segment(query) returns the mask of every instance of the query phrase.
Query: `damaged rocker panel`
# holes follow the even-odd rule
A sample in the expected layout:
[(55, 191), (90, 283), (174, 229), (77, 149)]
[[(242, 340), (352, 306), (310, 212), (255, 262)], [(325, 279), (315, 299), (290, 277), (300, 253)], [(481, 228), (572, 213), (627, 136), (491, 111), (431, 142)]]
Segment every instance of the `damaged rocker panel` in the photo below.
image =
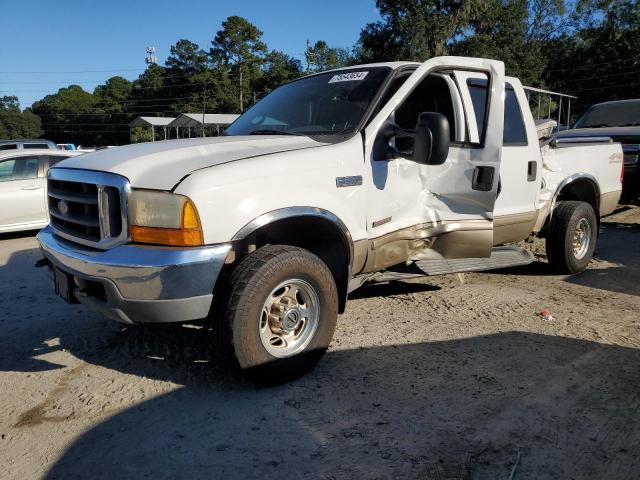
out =
[[(366, 240), (366, 258), (362, 270), (352, 270), (365, 273), (383, 270), (388, 267), (410, 261), (425, 259), (462, 258), (466, 257), (481, 258), (490, 256), (493, 236), (493, 221), (481, 219), (475, 220), (435, 222), (416, 225), (395, 231), (370, 240)], [(360, 244), (358, 250), (361, 251), (365, 248)], [(354, 266), (362, 262), (361, 257), (359, 262), (354, 262)]]

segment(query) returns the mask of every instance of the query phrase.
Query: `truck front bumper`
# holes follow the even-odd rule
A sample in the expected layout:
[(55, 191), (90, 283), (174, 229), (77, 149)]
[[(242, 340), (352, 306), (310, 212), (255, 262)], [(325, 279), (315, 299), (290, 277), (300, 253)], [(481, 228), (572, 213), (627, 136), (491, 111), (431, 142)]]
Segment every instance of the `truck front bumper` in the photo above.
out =
[(166, 248), (154, 246), (122, 245), (103, 252), (66, 241), (55, 235), (53, 230), (49, 225), (37, 235), (44, 257), (55, 267), (73, 277), (73, 295), (78, 301), (111, 319), (126, 323), (136, 323), (153, 322), (158, 323), (181, 322), (205, 318), (208, 314), (212, 303), (215, 283), (231, 247), (228, 243), (196, 248)]

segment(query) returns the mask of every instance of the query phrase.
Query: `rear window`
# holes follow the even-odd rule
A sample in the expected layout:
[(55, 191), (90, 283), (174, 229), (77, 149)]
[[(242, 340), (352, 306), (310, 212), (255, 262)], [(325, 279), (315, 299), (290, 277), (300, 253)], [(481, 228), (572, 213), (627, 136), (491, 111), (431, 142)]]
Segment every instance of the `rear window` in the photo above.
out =
[(508, 84), (506, 88), (504, 118), (503, 145), (508, 146), (519, 146), (527, 145), (526, 131), (521, 110), (514, 90), (512, 86)]
[(35, 143), (26, 143), (22, 145), (24, 149), (48, 149), (49, 147), (49, 145), (47, 144)]
[(486, 111), (487, 97), (487, 82), (484, 80), (468, 80), (467, 82), (473, 106), (477, 126), (478, 130), (478, 134), (480, 139), (484, 138), (484, 124)]

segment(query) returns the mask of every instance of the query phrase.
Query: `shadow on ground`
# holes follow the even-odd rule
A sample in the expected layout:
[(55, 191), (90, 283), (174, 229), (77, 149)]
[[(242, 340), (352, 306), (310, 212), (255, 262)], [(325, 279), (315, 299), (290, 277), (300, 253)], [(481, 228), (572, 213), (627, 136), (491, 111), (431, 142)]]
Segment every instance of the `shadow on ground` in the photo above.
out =
[[(276, 388), (257, 388), (234, 377), (214, 359), (210, 334), (206, 329), (192, 326), (125, 328), (101, 319), (79, 306), (53, 310), (52, 303), (58, 304), (45, 273), (34, 273), (31, 266), (40, 254), (35, 248), (16, 252), (0, 270), (0, 371), (42, 371), (64, 367), (37, 358), (44, 353), (65, 350), (88, 363), (138, 378), (173, 382), (179, 388), (130, 406), (93, 426), (68, 447), (46, 475), (49, 479), (121, 478), (406, 479), (436, 480), (507, 479), (519, 454), (520, 458), (515, 479), (595, 478), (636, 479), (640, 466), (640, 425), (636, 419), (640, 403), (640, 350), (554, 336), (515, 332), (447, 341), (330, 351), (316, 369), (298, 381)], [(597, 256), (619, 267), (607, 267), (608, 281), (599, 287), (599, 277), (573, 276), (568, 281), (611, 290), (628, 278), (637, 278), (637, 227), (605, 225)], [(83, 391), (83, 378), (69, 378), (67, 386), (58, 392), (58, 402), (72, 401), (79, 391), (100, 401), (100, 391)], [(401, 284), (366, 288), (360, 298), (374, 295), (412, 293), (429, 285)], [(16, 418), (16, 423), (26, 430), (46, 420), (47, 411), (41, 416)]]
[[(158, 478), (373, 479), (414, 478), (424, 480), (507, 479), (519, 452), (518, 479), (595, 478), (635, 479), (640, 468), (640, 426), (636, 420), (640, 401), (640, 354), (639, 350), (557, 337), (515, 332), (456, 340), (329, 352), (315, 370), (298, 381), (276, 388), (257, 388), (233, 376), (215, 360), (209, 331), (195, 326), (123, 327), (100, 318), (80, 307), (52, 308), (53, 297), (47, 275), (29, 272), (28, 294), (22, 268), (28, 268), (39, 253), (28, 249), (13, 256), (8, 265), (14, 270), (0, 270), (3, 304), (27, 303), (31, 322), (8, 309), (0, 312), (0, 371), (39, 371), (63, 367), (38, 358), (43, 354), (64, 349), (84, 362), (131, 376), (108, 375), (127, 389), (138, 379), (169, 381), (178, 388), (134, 405), (123, 396), (126, 408), (90, 428), (68, 447), (46, 475), (49, 479), (120, 478)], [(33, 408), (14, 420), (21, 429), (34, 429), (56, 414), (56, 404), (77, 403), (77, 396), (88, 397), (93, 405), (106, 401), (99, 382), (92, 391), (83, 376), (73, 377), (74, 369), (67, 368), (54, 405), (36, 412)], [(53, 417), (51, 421), (93, 421), (94, 413), (83, 419)], [(394, 285), (394, 295), (408, 288)]]
[[(588, 269), (583, 273), (566, 277), (566, 281), (575, 284), (603, 290), (640, 296), (640, 224), (633, 224), (609, 222), (602, 224), (594, 257)], [(553, 276), (557, 275), (545, 261), (536, 260), (532, 264), (520, 267), (502, 269), (489, 272), (491, 274), (545, 276)]]
[(568, 277), (567, 281), (576, 284), (616, 292), (640, 296), (640, 224), (634, 224), (610, 222), (602, 224), (601, 231), (595, 254), (597, 260), (604, 261), (606, 265), (602, 268), (597, 261), (586, 271), (581, 274)]
[(522, 456), (517, 479), (570, 478), (635, 478), (640, 468), (640, 432), (636, 417), (640, 402), (640, 354), (638, 350), (562, 338), (515, 332), (459, 340), (330, 352), (313, 373), (291, 384), (275, 388), (257, 388), (230, 377), (214, 363), (205, 331), (185, 327), (168, 333), (131, 330), (112, 335), (110, 347), (90, 353), (65, 342), (63, 346), (86, 361), (140, 377), (167, 379), (184, 387), (136, 405), (102, 422), (81, 436), (49, 471), (47, 478), (247, 478), (390, 478), (451, 479), (507, 478), (519, 451)]
[(400, 281), (392, 281), (387, 283), (373, 284), (368, 284), (348, 295), (350, 300), (371, 298), (376, 297), (388, 297), (398, 295), (404, 295), (414, 293), (428, 292), (441, 290), (439, 286), (423, 283), (412, 283)]
[(0, 233), (0, 241), (15, 239), (32, 238), (36, 236), (39, 230), (29, 230), (27, 231), (14, 232), (4, 233)]

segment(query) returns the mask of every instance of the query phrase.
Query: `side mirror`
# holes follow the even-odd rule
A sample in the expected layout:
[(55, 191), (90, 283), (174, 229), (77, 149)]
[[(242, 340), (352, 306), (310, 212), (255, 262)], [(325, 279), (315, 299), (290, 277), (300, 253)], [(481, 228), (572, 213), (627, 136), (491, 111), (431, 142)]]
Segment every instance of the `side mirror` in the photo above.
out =
[(432, 112), (424, 112), (420, 114), (416, 125), (412, 159), (418, 163), (429, 165), (441, 165), (447, 160), (450, 141), (450, 127), (447, 119), (443, 114)]
[(390, 141), (398, 134), (401, 129), (396, 124), (389, 120), (388, 119), (379, 131), (375, 140), (373, 148), (374, 158), (378, 160), (389, 160), (400, 154), (400, 152), (389, 145)]

